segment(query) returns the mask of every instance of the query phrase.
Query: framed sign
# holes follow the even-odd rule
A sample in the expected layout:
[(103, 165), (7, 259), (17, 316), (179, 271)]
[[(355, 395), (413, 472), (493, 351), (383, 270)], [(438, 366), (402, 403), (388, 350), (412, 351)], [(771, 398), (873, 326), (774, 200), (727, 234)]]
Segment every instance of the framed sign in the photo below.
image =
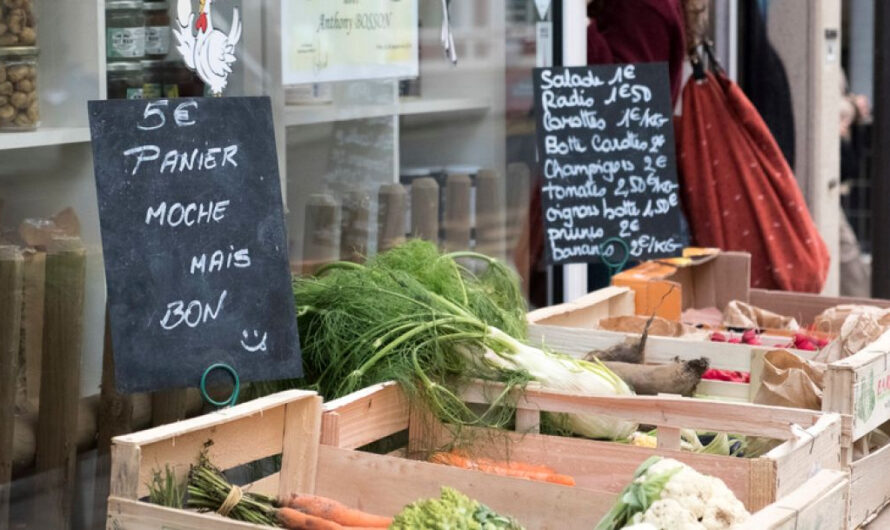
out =
[(417, 77), (419, 73), (418, 52), (418, 0), (281, 0), (282, 69), (284, 85), (368, 79)]
[(198, 99), (90, 101), (89, 111), (117, 388), (126, 393), (198, 386), (206, 369), (217, 363), (227, 363), (244, 382), (301, 377), (302, 372), (270, 102), (268, 98), (202, 98)]
[(668, 74), (666, 63), (536, 68), (534, 80), (538, 152), (542, 175), (541, 193), (548, 261), (553, 264), (584, 263), (622, 255), (623, 251), (605, 243), (619, 239), (627, 245), (629, 259), (646, 259), (676, 256), (684, 246)]

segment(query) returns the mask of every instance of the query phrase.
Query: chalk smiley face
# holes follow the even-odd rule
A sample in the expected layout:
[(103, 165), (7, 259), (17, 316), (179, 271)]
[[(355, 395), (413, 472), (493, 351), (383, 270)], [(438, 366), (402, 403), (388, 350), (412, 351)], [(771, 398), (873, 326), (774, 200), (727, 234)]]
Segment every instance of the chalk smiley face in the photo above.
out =
[[(267, 334), (265, 331), (260, 337), (260, 332), (254, 329), (251, 335), (246, 329), (241, 332), (243, 338), (240, 342), (242, 347), (248, 352), (253, 353), (260, 351), (267, 352)], [(252, 343), (254, 344), (248, 344), (248, 342)]]

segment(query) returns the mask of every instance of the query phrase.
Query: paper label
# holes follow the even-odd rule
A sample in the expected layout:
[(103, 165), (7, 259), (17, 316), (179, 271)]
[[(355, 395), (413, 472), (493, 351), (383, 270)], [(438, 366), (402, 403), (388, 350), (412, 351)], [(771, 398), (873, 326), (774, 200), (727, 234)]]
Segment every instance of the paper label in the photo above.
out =
[(145, 38), (145, 53), (149, 55), (168, 55), (170, 44), (171, 29), (166, 26), (158, 26), (156, 27), (147, 27)]
[(417, 77), (419, 72), (418, 59), (418, 5), (416, 0), (281, 0), (282, 64), (284, 85), (366, 79)]
[(107, 58), (135, 58), (145, 56), (145, 27), (132, 27), (130, 28), (107, 28), (106, 33)]

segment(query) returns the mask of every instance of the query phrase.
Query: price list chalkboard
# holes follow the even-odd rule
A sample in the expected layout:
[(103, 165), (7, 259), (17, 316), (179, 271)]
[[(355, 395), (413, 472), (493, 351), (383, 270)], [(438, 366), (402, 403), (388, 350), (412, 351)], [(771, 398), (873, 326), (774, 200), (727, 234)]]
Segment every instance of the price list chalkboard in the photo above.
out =
[(675, 256), (683, 249), (682, 219), (677, 176), (668, 71), (665, 63), (640, 64), (542, 68), (535, 70), (534, 82), (538, 151), (542, 174), (541, 185), (542, 208), (549, 263), (560, 264), (600, 261), (603, 257), (621, 256), (622, 251), (604, 243), (615, 237), (627, 243), (631, 260)]
[(141, 101), (98, 101), (89, 103), (89, 111), (117, 388), (122, 392), (140, 392), (198, 385), (205, 370), (217, 362), (231, 365), (243, 382), (301, 377), (302, 373), (270, 102), (268, 98), (214, 98)]

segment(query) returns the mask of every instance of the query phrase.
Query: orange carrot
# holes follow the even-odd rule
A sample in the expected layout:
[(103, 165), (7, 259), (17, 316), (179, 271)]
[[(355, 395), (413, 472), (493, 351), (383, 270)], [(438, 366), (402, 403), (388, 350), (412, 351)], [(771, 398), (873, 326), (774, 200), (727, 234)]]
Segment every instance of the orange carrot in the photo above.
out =
[(375, 515), (352, 509), (332, 499), (311, 495), (292, 495), (287, 503), (289, 507), (311, 515), (329, 520), (344, 526), (352, 526), (382, 528), (388, 528), (392, 523), (392, 518)]
[(545, 466), (535, 465), (512, 461), (508, 462), (500, 462), (485, 458), (472, 459), (456, 452), (436, 453), (430, 458), (431, 462), (467, 469), (477, 470), (493, 474), (542, 482), (546, 482), (570, 486), (574, 486), (575, 482), (572, 477), (556, 473), (553, 469)]
[(318, 517), (304, 513), (295, 509), (285, 507), (278, 509), (277, 516), (280, 523), (289, 530), (344, 530), (343, 526), (334, 522)]

